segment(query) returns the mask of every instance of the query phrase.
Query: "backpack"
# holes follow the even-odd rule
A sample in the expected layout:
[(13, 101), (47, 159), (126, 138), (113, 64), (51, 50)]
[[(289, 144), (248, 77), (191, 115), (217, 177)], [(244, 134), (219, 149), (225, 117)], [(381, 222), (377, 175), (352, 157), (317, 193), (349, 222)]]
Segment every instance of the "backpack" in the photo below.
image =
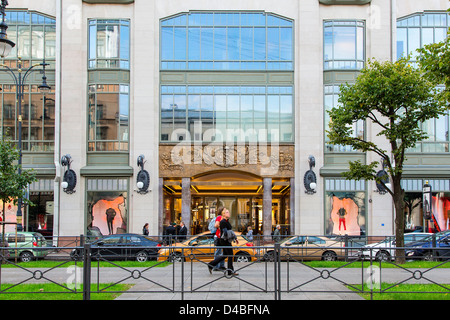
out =
[(209, 231), (210, 229), (211, 234), (215, 234), (217, 230), (217, 228), (215, 226), (216, 219), (214, 218), (213, 217), (209, 223), (208, 228)]

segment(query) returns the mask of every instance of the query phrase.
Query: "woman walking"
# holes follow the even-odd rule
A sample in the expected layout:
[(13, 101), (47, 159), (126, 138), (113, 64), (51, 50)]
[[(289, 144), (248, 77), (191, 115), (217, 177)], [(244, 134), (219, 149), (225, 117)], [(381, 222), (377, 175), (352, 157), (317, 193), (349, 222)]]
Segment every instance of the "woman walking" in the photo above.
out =
[[(224, 217), (220, 221), (220, 236), (218, 240), (218, 245), (223, 247), (223, 255), (216, 257), (212, 262), (208, 263), (208, 269), (210, 273), (212, 273), (212, 269), (218, 264), (226, 258), (228, 258), (227, 265), (227, 275), (237, 276), (239, 274), (234, 271), (233, 264), (233, 250), (231, 241), (234, 239), (228, 239), (227, 236), (232, 229), (232, 227), (229, 221), (230, 216), (230, 212), (224, 207), (222, 215)], [(236, 244), (238, 244), (238, 240), (235, 238)]]

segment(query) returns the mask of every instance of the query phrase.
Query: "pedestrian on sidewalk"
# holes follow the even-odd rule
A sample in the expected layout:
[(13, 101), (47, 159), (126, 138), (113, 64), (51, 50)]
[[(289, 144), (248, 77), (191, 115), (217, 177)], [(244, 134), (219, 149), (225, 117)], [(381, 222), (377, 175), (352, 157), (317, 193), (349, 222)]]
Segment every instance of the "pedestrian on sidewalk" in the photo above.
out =
[(234, 271), (233, 264), (233, 254), (232, 241), (235, 240), (237, 245), (239, 243), (237, 239), (238, 238), (230, 239), (228, 235), (233, 234), (231, 225), (229, 221), (230, 216), (230, 212), (224, 207), (222, 215), (224, 217), (220, 221), (219, 227), (220, 229), (220, 236), (218, 240), (218, 244), (223, 247), (223, 255), (214, 259), (212, 262), (208, 263), (208, 269), (211, 274), (213, 269), (213, 268), (221, 262), (228, 258), (227, 263), (227, 269), (226, 271), (228, 275), (235, 276), (239, 275)]
[[(220, 221), (222, 220), (224, 212), (226, 209), (223, 207), (219, 207), (217, 211), (218, 216), (215, 219), (215, 225), (216, 231), (214, 235), (214, 244), (216, 248), (215, 252), (214, 255), (214, 259), (218, 258), (223, 255), (223, 251), (222, 248), (217, 248), (219, 246), (220, 230)], [(221, 262), (212, 269), (215, 271), (226, 271), (224, 259)]]
[(146, 223), (145, 224), (143, 227), (143, 235), (144, 235), (148, 236), (149, 234), (149, 225), (150, 224)]

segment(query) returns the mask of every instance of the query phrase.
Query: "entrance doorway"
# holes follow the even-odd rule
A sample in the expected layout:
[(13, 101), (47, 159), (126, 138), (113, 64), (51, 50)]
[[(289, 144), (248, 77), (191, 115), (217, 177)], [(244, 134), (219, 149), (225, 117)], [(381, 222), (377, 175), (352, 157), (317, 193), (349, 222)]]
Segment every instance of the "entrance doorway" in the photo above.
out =
[[(272, 179), (272, 206), (268, 211), (271, 219), (264, 219), (263, 210), (263, 183), (262, 178), (239, 172), (218, 172), (191, 179), (190, 190), (191, 199), (189, 228), (190, 234), (196, 234), (207, 231), (209, 221), (217, 216), (217, 208), (224, 206), (231, 212), (230, 222), (234, 231), (245, 232), (250, 225), (254, 234), (263, 234), (264, 226), (264, 221), (270, 221), (272, 231), (278, 223), (282, 226), (282, 234), (290, 234), (290, 184), (289, 179)], [(163, 229), (172, 222), (179, 224), (182, 219), (182, 191), (181, 180), (175, 180), (164, 179)]]

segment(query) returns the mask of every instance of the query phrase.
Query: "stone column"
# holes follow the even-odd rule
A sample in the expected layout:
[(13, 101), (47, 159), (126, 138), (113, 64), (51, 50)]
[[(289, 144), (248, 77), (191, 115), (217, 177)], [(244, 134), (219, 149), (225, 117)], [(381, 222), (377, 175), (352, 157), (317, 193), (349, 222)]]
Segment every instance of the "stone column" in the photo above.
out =
[(290, 178), (290, 233), (291, 235), (295, 235), (295, 223), (296, 219), (295, 200), (295, 178)]
[(159, 178), (159, 185), (158, 189), (159, 195), (158, 193), (159, 200), (159, 204), (158, 209), (159, 207), (158, 218), (158, 229), (157, 227), (158, 233), (159, 235), (163, 235), (163, 225), (164, 205), (164, 187), (163, 189), (164, 183), (164, 178)]
[(272, 227), (272, 178), (263, 178), (263, 231), (263, 235), (265, 236), (269, 236), (271, 235)]
[(191, 200), (191, 192), (190, 188), (191, 184), (191, 179), (189, 178), (182, 178), (182, 202), (181, 217), (187, 229), (187, 234), (190, 235), (191, 233)]

